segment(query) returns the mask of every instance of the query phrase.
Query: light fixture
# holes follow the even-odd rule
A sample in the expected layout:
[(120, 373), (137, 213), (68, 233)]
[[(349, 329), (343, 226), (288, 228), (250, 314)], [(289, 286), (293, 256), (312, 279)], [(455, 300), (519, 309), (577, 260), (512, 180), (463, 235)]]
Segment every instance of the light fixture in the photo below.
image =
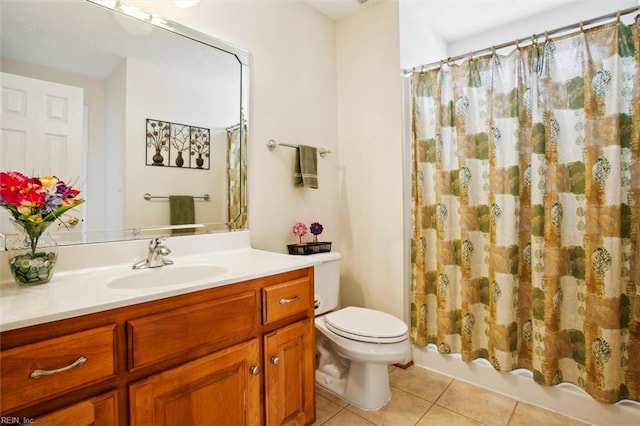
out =
[(175, 3), (177, 7), (184, 8), (189, 8), (194, 6), (200, 1), (198, 0), (175, 0)]

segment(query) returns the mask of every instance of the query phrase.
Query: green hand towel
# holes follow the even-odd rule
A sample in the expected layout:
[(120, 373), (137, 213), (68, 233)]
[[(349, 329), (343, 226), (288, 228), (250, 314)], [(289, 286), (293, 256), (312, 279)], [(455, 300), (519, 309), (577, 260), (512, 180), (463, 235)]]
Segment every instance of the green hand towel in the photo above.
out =
[[(183, 195), (169, 195), (170, 219), (170, 225), (174, 225), (195, 224), (195, 208), (193, 196)], [(172, 229), (172, 234), (181, 234), (194, 232), (195, 228), (185, 228), (181, 229)]]
[(294, 179), (294, 185), (298, 187), (304, 187), (318, 189), (317, 164), (317, 150), (315, 147), (303, 145), (300, 145), (296, 150), (296, 155)]

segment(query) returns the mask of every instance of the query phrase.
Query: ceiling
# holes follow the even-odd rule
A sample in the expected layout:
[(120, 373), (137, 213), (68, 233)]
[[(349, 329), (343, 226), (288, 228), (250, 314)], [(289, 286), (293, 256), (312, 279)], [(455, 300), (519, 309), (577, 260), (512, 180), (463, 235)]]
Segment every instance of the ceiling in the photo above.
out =
[(328, 17), (336, 21), (357, 13), (358, 11), (375, 3), (381, 0), (302, 0), (304, 1)]
[[(574, 2), (578, 0), (398, 0), (424, 3), (426, 8), (431, 12), (426, 19), (430, 27), (447, 42), (453, 42), (487, 30), (503, 24), (521, 19), (532, 15), (539, 14), (567, 3)], [(303, 0), (308, 4), (332, 19), (337, 21), (354, 14), (363, 9), (383, 0), (369, 0), (362, 3), (358, 0)], [(450, 24), (455, 21), (455, 25)]]

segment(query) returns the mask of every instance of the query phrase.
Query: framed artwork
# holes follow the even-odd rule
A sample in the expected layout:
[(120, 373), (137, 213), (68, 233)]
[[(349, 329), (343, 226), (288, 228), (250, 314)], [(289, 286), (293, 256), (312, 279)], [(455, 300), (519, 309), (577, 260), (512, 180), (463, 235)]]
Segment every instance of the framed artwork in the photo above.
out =
[(154, 119), (146, 119), (146, 165), (210, 170), (210, 129)]

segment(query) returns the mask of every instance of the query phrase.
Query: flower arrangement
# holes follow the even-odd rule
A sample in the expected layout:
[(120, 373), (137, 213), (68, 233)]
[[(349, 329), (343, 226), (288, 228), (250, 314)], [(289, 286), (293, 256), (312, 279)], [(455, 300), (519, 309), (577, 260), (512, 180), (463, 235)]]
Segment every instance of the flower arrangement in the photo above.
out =
[[(306, 255), (327, 252), (331, 251), (331, 242), (318, 242), (317, 238), (323, 231), (323, 226), (317, 222), (312, 222), (309, 228), (303, 223), (298, 222), (293, 225), (293, 234), (299, 237), (299, 243), (295, 244), (288, 244), (287, 246), (289, 254), (294, 255)], [(302, 242), (302, 237), (307, 234), (308, 229), (313, 235), (313, 242)]]
[(15, 171), (13, 172), (0, 172), (0, 205), (9, 211), (13, 217), (14, 221), (28, 236), (32, 255), (34, 256), (38, 240), (42, 234), (53, 221), (60, 218), (62, 214), (72, 208), (84, 203), (84, 199), (78, 197), (80, 191), (53, 176), (29, 177)]
[(294, 225), (292, 230), (294, 235), (298, 236), (300, 240), (300, 244), (304, 244), (302, 242), (302, 238), (307, 232), (307, 228), (305, 224), (299, 222), (295, 224)]
[(209, 129), (199, 128), (192, 128), (191, 133), (191, 141), (190, 150), (191, 156), (197, 155), (196, 162), (197, 168), (202, 168), (204, 164), (204, 160), (203, 156), (209, 158), (210, 142), (210, 138)]
[(323, 227), (320, 223), (316, 222), (313, 222), (310, 226), (310, 231), (314, 236), (314, 242), (317, 242), (317, 236), (321, 234), (323, 231)]
[(147, 120), (146, 145), (155, 149), (158, 153), (162, 150), (167, 151), (170, 138), (170, 124), (166, 122), (151, 120)]

